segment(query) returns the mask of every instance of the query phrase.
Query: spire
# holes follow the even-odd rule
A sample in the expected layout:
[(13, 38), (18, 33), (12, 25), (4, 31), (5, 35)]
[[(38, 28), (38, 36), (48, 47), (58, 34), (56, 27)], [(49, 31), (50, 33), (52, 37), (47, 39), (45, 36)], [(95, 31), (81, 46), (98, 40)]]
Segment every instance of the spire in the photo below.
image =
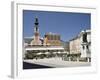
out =
[(39, 33), (39, 29), (38, 26), (39, 22), (38, 21), (38, 17), (36, 15), (34, 25), (35, 25), (34, 28), (34, 33)]

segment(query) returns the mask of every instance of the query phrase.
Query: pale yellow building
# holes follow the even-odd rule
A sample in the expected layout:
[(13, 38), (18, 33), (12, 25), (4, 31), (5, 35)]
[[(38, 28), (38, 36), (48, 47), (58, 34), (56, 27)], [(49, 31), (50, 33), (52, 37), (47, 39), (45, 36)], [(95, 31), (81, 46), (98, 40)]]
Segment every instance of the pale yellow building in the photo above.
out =
[(57, 46), (61, 46), (61, 44), (60, 35), (58, 34), (51, 33), (47, 33), (46, 35), (45, 33), (44, 41), (44, 45)]

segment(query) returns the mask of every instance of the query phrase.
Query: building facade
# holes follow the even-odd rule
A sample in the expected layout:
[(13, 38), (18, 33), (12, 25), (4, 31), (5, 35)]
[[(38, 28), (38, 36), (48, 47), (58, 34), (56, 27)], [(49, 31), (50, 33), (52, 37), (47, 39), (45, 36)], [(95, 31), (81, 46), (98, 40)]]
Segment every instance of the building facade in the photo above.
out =
[(52, 33), (47, 33), (46, 35), (45, 33), (44, 40), (44, 45), (57, 46), (61, 46), (61, 42), (60, 35)]
[(84, 58), (88, 58), (88, 60), (91, 60), (91, 34), (90, 30), (85, 30), (87, 31), (82, 31), (80, 35), (81, 35), (80, 40), (81, 38), (81, 57)]
[(70, 40), (70, 45), (69, 43), (70, 49), (70, 54), (80, 54), (81, 50), (80, 49), (81, 46), (80, 43), (81, 45), (80, 38), (79, 36), (75, 37), (74, 39)]
[(88, 61), (91, 61), (91, 31), (89, 30), (83, 30), (85, 31), (81, 31), (79, 35), (71, 40), (70, 39), (69, 44), (70, 52), (68, 52), (72, 55), (76, 55), (74, 54), (78, 55), (78, 59), (79, 57), (81, 61), (83, 59), (84, 61), (84, 59)]

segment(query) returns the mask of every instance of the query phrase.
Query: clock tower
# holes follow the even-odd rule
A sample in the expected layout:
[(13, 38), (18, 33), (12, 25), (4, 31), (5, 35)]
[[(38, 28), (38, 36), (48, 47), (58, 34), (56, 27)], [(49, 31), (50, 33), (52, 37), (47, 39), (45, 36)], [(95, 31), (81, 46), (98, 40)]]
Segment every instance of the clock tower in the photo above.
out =
[(38, 19), (39, 18), (35, 17), (34, 28), (34, 37), (31, 43), (31, 45), (41, 45), (41, 43), (39, 33), (39, 24)]

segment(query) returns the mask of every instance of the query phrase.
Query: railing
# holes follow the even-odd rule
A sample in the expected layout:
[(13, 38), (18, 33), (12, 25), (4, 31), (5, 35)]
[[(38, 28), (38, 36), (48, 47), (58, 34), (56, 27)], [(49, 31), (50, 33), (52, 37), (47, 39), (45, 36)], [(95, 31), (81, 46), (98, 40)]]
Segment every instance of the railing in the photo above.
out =
[(27, 48), (63, 48), (63, 46), (56, 46), (44, 45), (28, 45), (24, 47)]

